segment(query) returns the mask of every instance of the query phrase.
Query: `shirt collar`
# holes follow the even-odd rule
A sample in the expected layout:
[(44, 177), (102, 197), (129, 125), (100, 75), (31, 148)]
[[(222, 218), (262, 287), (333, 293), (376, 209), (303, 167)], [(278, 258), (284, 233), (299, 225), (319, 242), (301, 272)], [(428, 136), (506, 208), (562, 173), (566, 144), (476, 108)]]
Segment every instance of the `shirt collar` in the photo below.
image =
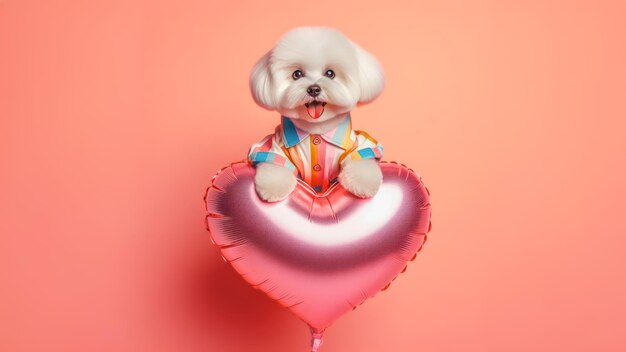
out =
[[(339, 124), (337, 127), (325, 133), (320, 135), (326, 141), (341, 148), (346, 150), (350, 148), (357, 137), (352, 129), (350, 115), (348, 114)], [(288, 148), (295, 146), (310, 135), (309, 132), (299, 128), (293, 123), (292, 119), (286, 116), (282, 116), (280, 129), (282, 133), (284, 146)]]

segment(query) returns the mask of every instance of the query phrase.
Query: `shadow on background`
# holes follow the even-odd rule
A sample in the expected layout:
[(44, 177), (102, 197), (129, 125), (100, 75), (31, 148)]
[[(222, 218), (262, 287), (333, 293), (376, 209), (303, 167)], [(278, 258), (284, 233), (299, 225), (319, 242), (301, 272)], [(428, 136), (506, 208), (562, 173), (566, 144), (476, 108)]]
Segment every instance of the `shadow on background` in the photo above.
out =
[[(185, 277), (181, 287), (182, 313), (181, 319), (199, 332), (197, 336), (206, 340), (201, 345), (218, 347), (222, 352), (227, 345), (227, 351), (249, 351), (251, 345), (256, 345), (257, 351), (283, 350), (300, 348), (305, 350), (308, 343), (308, 329), (305, 324), (262, 292), (251, 287), (230, 265), (223, 261), (219, 252), (210, 242), (208, 231), (203, 234), (206, 241), (202, 247), (208, 249), (199, 254), (197, 248), (191, 253), (182, 253), (186, 258), (185, 262), (187, 265)], [(294, 339), (295, 346), (288, 347), (288, 337)]]

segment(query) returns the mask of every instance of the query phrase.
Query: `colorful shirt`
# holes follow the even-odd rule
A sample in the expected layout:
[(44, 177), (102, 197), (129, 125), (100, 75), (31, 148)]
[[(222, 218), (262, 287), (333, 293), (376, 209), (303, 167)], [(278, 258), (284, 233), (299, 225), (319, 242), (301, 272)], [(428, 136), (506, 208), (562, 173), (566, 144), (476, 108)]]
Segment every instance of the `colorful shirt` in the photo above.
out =
[(323, 192), (336, 182), (342, 163), (349, 159), (356, 160), (370, 158), (381, 159), (383, 152), (383, 146), (365, 132), (353, 130), (349, 114), (336, 128), (323, 134), (312, 134), (295, 126), (290, 118), (283, 116), (281, 125), (277, 126), (274, 134), (269, 135), (249, 148), (248, 159), (254, 164), (261, 162), (268, 162), (285, 167), (293, 171), (295, 175), (306, 182), (317, 192)]

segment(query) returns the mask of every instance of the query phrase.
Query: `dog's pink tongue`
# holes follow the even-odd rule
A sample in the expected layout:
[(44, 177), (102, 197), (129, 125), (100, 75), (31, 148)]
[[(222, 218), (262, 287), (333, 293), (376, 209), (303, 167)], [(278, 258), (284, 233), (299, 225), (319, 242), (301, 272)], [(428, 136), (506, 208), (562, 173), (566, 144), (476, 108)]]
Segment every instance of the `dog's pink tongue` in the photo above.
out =
[(310, 104), (307, 108), (307, 113), (314, 119), (315, 119), (319, 118), (322, 114), (324, 110), (324, 106), (320, 103), (316, 104)]

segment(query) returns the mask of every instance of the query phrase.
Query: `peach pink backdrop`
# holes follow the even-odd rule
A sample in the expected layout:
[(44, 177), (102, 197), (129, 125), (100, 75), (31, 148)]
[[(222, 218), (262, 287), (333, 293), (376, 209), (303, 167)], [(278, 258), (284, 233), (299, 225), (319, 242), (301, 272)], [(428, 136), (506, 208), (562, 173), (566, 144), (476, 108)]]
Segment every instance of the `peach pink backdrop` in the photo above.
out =
[(355, 127), (366, 130), (385, 143), (386, 159), (404, 162), (418, 170), (431, 190), (434, 210), (433, 230), (424, 251), (391, 288), (340, 320), (328, 332), (323, 351), (572, 351), (626, 351), (626, 204), (626, 4), (622, 1), (349, 1), (34, 1), (0, 0), (0, 350), (10, 352), (51, 351), (306, 351), (309, 334), (304, 324), (243, 282), (219, 257), (204, 228), (202, 196), (212, 174), (228, 162), (243, 158), (249, 145), (273, 130), (279, 116), (256, 107), (248, 94), (247, 77), (252, 64), (287, 30), (297, 25), (327, 25), (336, 27), (379, 57), (387, 73), (388, 87), (377, 102), (353, 112)]

